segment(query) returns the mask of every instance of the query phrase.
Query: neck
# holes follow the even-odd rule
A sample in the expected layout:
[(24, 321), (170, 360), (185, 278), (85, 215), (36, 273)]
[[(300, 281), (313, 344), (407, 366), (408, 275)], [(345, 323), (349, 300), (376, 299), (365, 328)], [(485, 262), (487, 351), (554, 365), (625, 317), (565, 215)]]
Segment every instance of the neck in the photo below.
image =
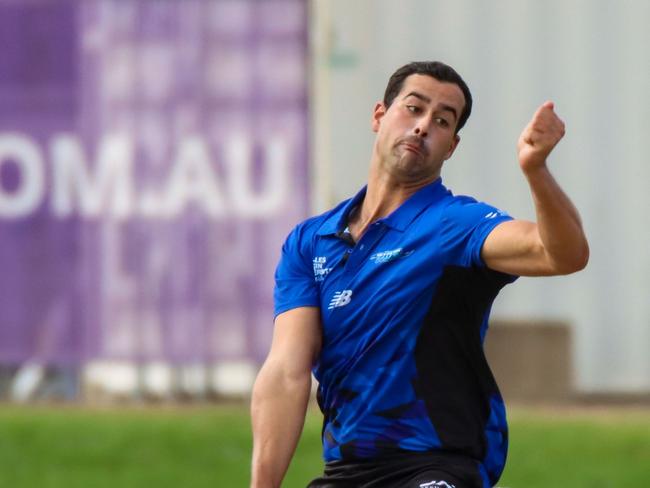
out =
[(374, 222), (389, 215), (399, 207), (411, 196), (419, 190), (437, 179), (439, 175), (434, 175), (426, 179), (413, 182), (400, 181), (380, 169), (379, 165), (371, 164), (366, 194), (362, 204), (357, 210), (352, 217), (349, 224), (352, 235), (355, 240), (362, 236), (366, 229)]

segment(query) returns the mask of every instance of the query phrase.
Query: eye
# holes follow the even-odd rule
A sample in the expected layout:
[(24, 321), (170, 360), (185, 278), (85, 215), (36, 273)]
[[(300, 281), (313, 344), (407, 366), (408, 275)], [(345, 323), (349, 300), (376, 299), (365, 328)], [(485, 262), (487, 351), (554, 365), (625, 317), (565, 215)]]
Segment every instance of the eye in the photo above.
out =
[(445, 119), (441, 117), (438, 117), (434, 119), (437, 124), (443, 127), (448, 127), (449, 125), (448, 121)]
[(413, 105), (407, 105), (406, 108), (411, 112), (416, 114), (421, 112), (421, 111), (420, 107)]

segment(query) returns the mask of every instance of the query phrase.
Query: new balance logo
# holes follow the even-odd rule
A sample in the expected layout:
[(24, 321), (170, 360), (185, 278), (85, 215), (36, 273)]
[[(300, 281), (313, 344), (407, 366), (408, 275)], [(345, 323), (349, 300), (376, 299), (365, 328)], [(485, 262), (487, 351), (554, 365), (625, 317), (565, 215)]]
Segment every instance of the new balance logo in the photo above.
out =
[(331, 309), (344, 306), (350, 303), (352, 294), (352, 290), (342, 290), (344, 291), (335, 292), (331, 301), (328, 307), (331, 311)]
[(421, 488), (455, 488), (455, 485), (452, 485), (444, 481), (433, 481), (429, 482), (423, 483), (418, 486)]

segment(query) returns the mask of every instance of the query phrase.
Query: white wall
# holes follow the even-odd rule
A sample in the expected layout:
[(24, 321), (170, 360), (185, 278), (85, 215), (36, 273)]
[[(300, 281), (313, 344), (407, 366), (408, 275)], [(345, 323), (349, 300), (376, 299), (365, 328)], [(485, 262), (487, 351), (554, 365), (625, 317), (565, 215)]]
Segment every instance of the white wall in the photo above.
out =
[(493, 2), (465, 0), (313, 0), (315, 178), (318, 191), (317, 211), (351, 195), (364, 183), (373, 135), (368, 124), (374, 103), (381, 99), (387, 79), (396, 68), (412, 60), (442, 60), (454, 66), (468, 82), (476, 103), (456, 154), (443, 170), (444, 183), (458, 193), (467, 193), (501, 207), (517, 217), (535, 218), (527, 187), (516, 162), (515, 145), (519, 133), (539, 104), (551, 98), (567, 125), (567, 134), (550, 160), (552, 171), (580, 209), (591, 246), (591, 261), (585, 272), (569, 277), (536, 279), (522, 278), (499, 297), (492, 317), (563, 319), (573, 324), (578, 387), (585, 391), (650, 391), (650, 158), (647, 150), (650, 126), (650, 2), (641, 0), (501, 0)]

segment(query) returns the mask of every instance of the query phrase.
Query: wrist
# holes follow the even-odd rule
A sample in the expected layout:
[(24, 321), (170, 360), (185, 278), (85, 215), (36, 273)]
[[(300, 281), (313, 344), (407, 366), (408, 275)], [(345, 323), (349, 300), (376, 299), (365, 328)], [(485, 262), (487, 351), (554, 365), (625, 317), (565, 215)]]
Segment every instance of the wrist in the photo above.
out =
[(250, 488), (276, 488), (280, 484), (276, 484), (269, 480), (270, 478), (266, 476), (257, 476), (253, 475), (250, 485)]
[(520, 165), (525, 177), (530, 180), (540, 177), (547, 176), (549, 172), (546, 162), (546, 160), (543, 160), (539, 162), (524, 162), (520, 161)]
[(281, 478), (278, 480), (278, 475), (272, 463), (258, 460), (253, 460), (253, 464), (251, 472), (251, 479), (250, 488), (278, 488), (281, 483)]

